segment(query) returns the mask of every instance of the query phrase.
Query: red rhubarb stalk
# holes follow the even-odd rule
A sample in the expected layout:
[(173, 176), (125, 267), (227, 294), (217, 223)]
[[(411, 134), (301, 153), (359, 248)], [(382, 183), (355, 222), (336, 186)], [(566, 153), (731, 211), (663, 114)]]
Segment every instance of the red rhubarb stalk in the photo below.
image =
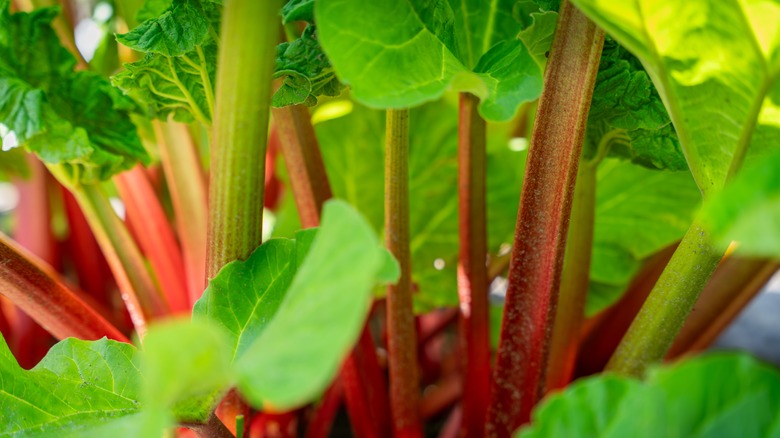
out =
[(208, 216), (207, 197), (208, 190), (195, 145), (186, 125), (171, 122), (164, 124), (155, 121), (155, 129), (166, 179), (171, 196), (175, 217), (175, 224), (181, 243), (190, 307), (201, 296), (205, 287), (207, 220)]
[(140, 248), (149, 259), (164, 297), (170, 310), (175, 313), (185, 313), (190, 309), (181, 254), (172, 229), (165, 213), (142, 166), (137, 166), (116, 176), (114, 180), (121, 197), (125, 204), (127, 220), (138, 231), (137, 238)]
[(486, 123), (477, 110), (479, 99), (468, 93), (461, 93), (459, 109), (459, 144), (458, 149), (459, 171), (459, 215), (460, 243), (458, 273), (458, 288), (460, 304), (460, 342), (464, 352), (462, 361), (464, 366), (461, 437), (479, 437), (483, 435), (490, 390), (490, 355), (488, 302), (486, 190)]
[(508, 437), (521, 425), (529, 421), (531, 410), (543, 394), (549, 339), (556, 307), (574, 185), (586, 123), (604, 37), (604, 33), (568, 2), (563, 1), (558, 24), (545, 74), (545, 86), (539, 104), (528, 155), (510, 267), (503, 322), (486, 428), (487, 436)]
[(54, 269), (9, 239), (4, 234), (0, 234), (0, 273), (0, 293), (9, 298), (12, 302), (23, 310), (50, 333), (60, 340), (70, 337), (88, 340), (95, 340), (104, 337), (124, 342), (130, 342), (123, 334), (81, 299), (63, 283)]

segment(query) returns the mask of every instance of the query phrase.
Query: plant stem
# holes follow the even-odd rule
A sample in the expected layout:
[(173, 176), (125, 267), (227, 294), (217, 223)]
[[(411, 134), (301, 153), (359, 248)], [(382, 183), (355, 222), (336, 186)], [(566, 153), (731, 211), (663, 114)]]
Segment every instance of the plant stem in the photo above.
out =
[(486, 123), (477, 110), (479, 99), (468, 93), (461, 93), (459, 109), (459, 204), (460, 244), (458, 274), (458, 288), (460, 303), (460, 340), (464, 352), (463, 395), (462, 401), (463, 419), (461, 426), (461, 435), (467, 437), (479, 437), (483, 435), (490, 388), (490, 356), (488, 307), (486, 189)]
[(333, 422), (339, 409), (342, 396), (344, 391), (341, 379), (337, 378), (323, 396), (306, 428), (305, 438), (329, 438)]
[(723, 261), (713, 275), (712, 279), (708, 282), (695, 305), (695, 311), (691, 313), (666, 357), (677, 358), (684, 355), (702, 351), (709, 347), (765, 285), (780, 267), (780, 263), (761, 259), (751, 259), (732, 256)]
[(548, 391), (565, 387), (570, 381), (575, 367), (589, 283), (595, 216), (597, 163), (581, 163), (578, 172), (574, 196), (562, 277), (557, 310), (550, 347), (546, 386)]
[(409, 181), (408, 169), (409, 147), (409, 109), (388, 109), (386, 117), (385, 197), (385, 236), (386, 246), (398, 261), (401, 273), (398, 283), (387, 287), (387, 311), (391, 409), (393, 420), (393, 428), (396, 436), (422, 436), (419, 418), (419, 377), (417, 357), (415, 325), (412, 305), (410, 240), (409, 227)]
[(128, 171), (117, 175), (114, 180), (121, 197), (125, 204), (128, 223), (135, 225), (135, 229), (139, 230), (137, 238), (140, 247), (149, 259), (163, 295), (170, 310), (175, 313), (186, 313), (190, 309), (184, 275), (184, 267), (179, 247), (164, 211), (143, 168), (139, 165)]
[(207, 277), (212, 279), (226, 263), (239, 259), (245, 259), (261, 244), (265, 165), (265, 153), (267, 147), (269, 112), (276, 43), (279, 32), (278, 12), (281, 6), (281, 0), (231, 0), (224, 5), (222, 31), (223, 40), (220, 46), (217, 75), (215, 114), (213, 134), (209, 216)]
[(165, 175), (171, 195), (177, 229), (181, 244), (190, 307), (200, 298), (205, 287), (206, 249), (207, 245), (206, 238), (208, 231), (207, 221), (208, 213), (208, 191), (196, 148), (186, 125), (171, 122), (165, 124), (154, 121), (154, 125)]
[(97, 185), (83, 185), (71, 189), (94, 233), (118, 284), (122, 298), (138, 333), (141, 337), (145, 332), (147, 320), (166, 315), (169, 310), (159, 295), (148, 271), (144, 260), (139, 250), (124, 224), (113, 210), (108, 200)]
[(591, 375), (603, 371), (610, 358), (641, 308), (647, 297), (674, 253), (678, 242), (654, 254), (644, 265), (640, 271), (632, 280), (619, 300), (607, 309), (589, 320), (583, 328), (583, 332), (590, 325), (590, 330), (583, 334), (580, 342), (576, 375), (581, 376)]
[[(292, 190), (304, 228), (319, 226), (323, 203), (332, 196), (331, 189), (308, 110), (303, 105), (272, 109), (274, 121), (279, 137), (282, 151), (288, 170)], [(386, 387), (383, 374), (376, 357), (376, 348), (367, 324), (363, 329), (357, 344), (343, 365), (340, 379), (343, 390), (338, 392), (344, 394), (353, 429), (358, 437), (378, 437), (389, 436), (390, 422)], [(315, 433), (325, 433), (324, 426), (319, 425)], [(333, 390), (333, 386), (327, 391), (329, 396)]]
[(121, 332), (82, 300), (63, 283), (54, 269), (7, 238), (4, 234), (0, 235), (0, 292), (29, 315), (50, 333), (60, 340), (69, 337), (90, 340), (96, 340), (105, 337), (123, 342), (130, 342)]
[(300, 105), (272, 109), (273, 119), (278, 131), (280, 142), (290, 178), (290, 182), (303, 227), (305, 228), (318, 226), (322, 205), (332, 194), (317, 141), (307, 107)]
[(586, 122), (605, 34), (566, 0), (561, 7), (558, 25), (546, 70), (544, 90), (540, 99), (527, 160), (510, 268), (502, 329), (486, 429), (487, 436), (509, 436), (530, 418), (530, 412), (543, 393), (549, 339), (554, 318), (574, 186)]
[(717, 251), (713, 248), (708, 235), (695, 221), (684, 236), (680, 244), (611, 359), (607, 366), (607, 370), (630, 376), (642, 377), (647, 367), (653, 363), (660, 361), (665, 356), (707, 282), (720, 261), (724, 251)]

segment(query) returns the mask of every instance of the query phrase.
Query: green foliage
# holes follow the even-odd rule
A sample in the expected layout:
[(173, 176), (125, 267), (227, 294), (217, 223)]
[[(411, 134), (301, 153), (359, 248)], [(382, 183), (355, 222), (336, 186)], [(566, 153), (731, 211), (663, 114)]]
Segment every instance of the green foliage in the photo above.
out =
[(288, 0), (282, 8), (281, 13), (283, 19), (283, 23), (286, 24), (295, 21), (303, 21), (311, 23), (314, 21), (314, 0)]
[[(246, 350), (270, 323), (279, 307), (297, 271), (307, 252), (316, 230), (312, 229), (298, 232), (295, 239), (272, 239), (262, 245), (245, 261), (234, 261), (223, 267), (218, 276), (212, 280), (202, 296), (195, 305), (192, 315), (195, 321), (207, 319), (224, 328), (230, 335), (232, 347), (230, 356), (231, 362), (240, 358)], [(299, 239), (304, 241), (303, 245), (298, 244)]]
[(217, 56), (217, 33), (221, 12), (218, 1), (174, 0), (170, 2), (153, 2), (146, 4), (138, 15), (144, 17), (158, 11), (166, 4), (166, 8), (158, 15), (145, 21), (127, 34), (117, 35), (117, 41), (146, 55), (141, 60), (124, 65), (126, 69), (112, 78), (114, 84), (141, 104), (151, 117), (166, 121), (171, 114), (176, 121), (189, 122), (196, 120), (206, 125), (210, 125), (213, 115), (214, 87)]
[(6, 22), (0, 29), (0, 123), (14, 133), (20, 145), (39, 156), (45, 163), (56, 166), (58, 173), (70, 184), (88, 184), (108, 179), (113, 175), (134, 165), (139, 161), (146, 163), (149, 158), (128, 115), (134, 105), (99, 75), (86, 71), (75, 72), (76, 61), (60, 43), (50, 24), (56, 15), (56, 9), (46, 8), (29, 13), (10, 14), (8, 1), (1, 1), (0, 6), (0, 21)]
[(591, 280), (585, 313), (592, 315), (614, 303), (619, 298), (634, 275), (638, 272), (644, 260), (682, 237), (689, 227), (702, 197), (689, 172), (673, 172), (652, 170), (614, 159), (606, 159), (599, 168), (597, 178), (596, 206), (593, 248), (591, 266)]
[(652, 371), (644, 382), (610, 375), (591, 378), (576, 383), (564, 392), (551, 396), (534, 411), (532, 425), (521, 429), (517, 435), (522, 438), (551, 437), (657, 437), (755, 437), (776, 436), (780, 431), (776, 414), (780, 406), (780, 377), (775, 369), (766, 366), (747, 356), (721, 354), (706, 356)]
[(138, 353), (132, 345), (106, 340), (90, 342), (73, 339), (64, 340), (53, 347), (42, 361), (29, 372), (19, 366), (7, 346), (4, 339), (0, 335), (0, 403), (3, 407), (3, 420), (0, 424), (0, 434), (11, 436), (82, 436), (85, 431), (118, 417), (134, 414), (140, 411), (139, 396), (141, 376), (138, 370)]
[[(457, 106), (451, 102), (440, 101), (412, 109), (410, 116), (410, 219), (413, 280), (417, 287), (415, 309), (420, 312), (443, 306), (454, 306), (458, 304), (456, 275), (458, 244), (457, 165)], [(348, 105), (350, 110), (346, 115), (314, 124), (334, 195), (349, 202), (365, 215), (376, 230), (381, 232), (384, 220), (383, 199), (384, 114), (380, 111), (371, 110), (343, 99), (320, 106), (314, 114), (315, 119), (333, 108)], [(496, 254), (501, 245), (512, 241), (517, 212), (518, 196), (526, 153), (510, 150), (507, 146), (509, 136), (505, 126), (490, 125), (487, 163), (488, 185), (487, 196), (490, 251)], [(444, 268), (434, 268), (434, 263), (443, 263)]]
[(276, 66), (274, 77), (284, 77), (284, 83), (273, 96), (272, 103), (274, 107), (281, 107), (290, 105), (301, 104), (312, 106), (317, 103), (317, 96), (338, 96), (344, 87), (336, 77), (316, 38), (316, 33), (314, 25), (308, 25), (301, 36), (292, 42), (280, 44), (277, 48)]
[[(509, 120), (515, 114), (520, 104), (538, 97), (542, 87), (541, 71), (524, 44), (514, 38), (521, 25), (512, 20), (512, 2), (457, 2), (457, 17), (448, 1), (427, 2), (415, 0), (401, 2), (372, 2), (323, 0), (315, 3), (315, 18), (318, 24), (320, 41), (340, 79), (351, 87), (354, 98), (369, 106), (385, 108), (409, 107), (439, 98), (448, 90), (468, 91), (482, 98), (480, 113), (489, 120)], [(388, 21), (397, 25), (387, 26)]]
[(751, 139), (762, 102), (780, 73), (780, 36), (776, 24), (780, 19), (780, 4), (774, 1), (699, 0), (676, 3), (659, 0), (644, 0), (629, 2), (618, 0), (573, 0), (574, 4), (637, 57), (647, 69), (670, 113), (690, 168), (701, 190), (706, 194), (720, 189), (725, 183), (735, 157), (739, 166)]
[(727, 184), (723, 191), (715, 195), (705, 203), (700, 214), (700, 220), (704, 227), (711, 231), (716, 242), (725, 247), (733, 240), (739, 241), (738, 252), (747, 255), (780, 258), (780, 231), (777, 226), (780, 220), (780, 155), (776, 151), (771, 157), (747, 167), (734, 180)]
[(661, 99), (639, 61), (615, 41), (608, 37), (605, 42), (589, 115), (583, 154), (586, 159), (597, 160), (604, 156), (620, 157), (651, 168), (678, 170), (687, 170), (688, 168), (677, 138)]
[(25, 157), (25, 151), (21, 148), (14, 148), (7, 151), (0, 150), (0, 181), (7, 181), (14, 177), (20, 177), (24, 179), (28, 178), (30, 175), (30, 170)]

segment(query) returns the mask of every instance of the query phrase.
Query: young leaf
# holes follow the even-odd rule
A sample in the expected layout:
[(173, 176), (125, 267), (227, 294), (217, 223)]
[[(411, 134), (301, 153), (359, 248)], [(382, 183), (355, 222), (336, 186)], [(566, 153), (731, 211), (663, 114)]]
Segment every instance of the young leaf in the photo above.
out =
[(247, 350), (273, 319), (297, 271), (307, 252), (316, 229), (297, 232), (295, 240), (287, 239), (273, 239), (266, 242), (253, 252), (246, 261), (234, 261), (225, 266), (211, 282), (193, 309), (193, 321), (209, 320), (225, 329), (229, 333), (232, 347), (229, 357), (231, 362), (238, 360)]
[(283, 23), (286, 24), (295, 21), (304, 21), (310, 23), (314, 21), (314, 0), (290, 0), (282, 7), (281, 14), (283, 18)]
[(3, 407), (3, 420), (0, 424), (0, 434), (19, 436), (82, 436), (87, 431), (118, 417), (129, 416), (140, 412), (139, 393), (141, 378), (138, 368), (138, 353), (132, 345), (104, 339), (90, 342), (69, 338), (55, 345), (37, 366), (28, 371), (19, 366), (7, 346), (4, 339), (0, 335), (0, 403)]
[(277, 48), (276, 66), (274, 78), (283, 77), (285, 82), (273, 96), (272, 103), (274, 107), (280, 107), (298, 104), (305, 104), (311, 107), (317, 103), (317, 96), (338, 96), (344, 87), (337, 78), (316, 38), (316, 33), (314, 25), (308, 25), (301, 36), (293, 42), (280, 44)]
[(776, 224), (780, 223), (780, 171), (780, 154), (776, 153), (760, 162), (747, 167), (735, 179), (726, 185), (723, 191), (715, 195), (705, 203), (700, 214), (700, 219), (704, 227), (708, 229), (719, 244), (726, 246), (733, 240), (739, 241), (737, 251), (741, 254), (767, 257), (780, 258), (780, 232)]
[(572, 0), (580, 9), (641, 60), (653, 79), (673, 121), (690, 168), (699, 187), (705, 195), (721, 188), (729, 175), (739, 169), (746, 154), (765, 97), (780, 73), (780, 41), (776, 24), (780, 18), (780, 4), (773, 2), (745, 2), (734, 0), (695, 0), (678, 4), (660, 0), (643, 0), (632, 2), (616, 0)]
[(111, 87), (107, 81), (94, 73), (73, 71), (77, 61), (60, 45), (58, 38), (50, 25), (56, 14), (56, 10), (43, 8), (30, 13), (9, 14), (7, 0), (0, 3), (0, 18), (8, 23), (0, 29), (0, 124), (13, 133), (21, 146), (39, 155), (42, 160), (51, 165), (59, 165), (59, 170), (70, 183), (77, 184), (91, 183), (107, 179), (114, 174), (131, 167), (138, 161), (146, 163), (149, 158), (128, 115), (133, 103)]
[[(481, 9), (477, 3), (459, 4), (458, 12), (465, 15), (457, 21), (450, 4), (444, 0), (433, 2), (420, 1), (363, 3), (357, 0), (339, 1), (316, 1), (315, 17), (318, 24), (320, 41), (340, 79), (352, 87), (354, 98), (370, 106), (389, 108), (409, 107), (436, 99), (450, 88), (475, 94), (483, 99), (480, 109), (482, 115), (493, 120), (509, 120), (522, 102), (535, 98), (541, 91), (541, 71), (524, 45), (517, 41), (504, 40), (505, 46), (497, 46), (497, 41), (513, 28), (520, 29), (519, 23), (513, 22), (509, 30), (497, 27), (511, 17), (511, 2), (482, 4)], [(459, 37), (468, 45), (464, 50), (458, 49)], [(506, 96), (499, 93), (507, 90), (516, 91)], [(478, 18), (473, 24), (466, 19), (473, 16)], [(398, 26), (385, 26), (389, 19)], [(475, 66), (475, 73), (468, 69)], [(456, 29), (461, 24), (465, 29)]]
[(342, 201), (329, 201), (324, 207), (321, 228), (314, 240), (308, 255), (298, 271), (276, 316), (235, 364), (239, 390), (256, 406), (263, 405), (271, 409), (287, 410), (302, 405), (320, 394), (332, 378), (359, 334), (370, 306), (372, 290), (386, 261), (386, 257), (374, 232), (366, 221), (351, 207)]
[(729, 437), (752, 437), (775, 436), (779, 431), (776, 414), (780, 404), (780, 378), (777, 371), (747, 356), (722, 354), (706, 356), (650, 372), (646, 382), (641, 382), (627, 378), (607, 375), (580, 381), (564, 392), (551, 396), (535, 410), (532, 425), (520, 430), (518, 438), (567, 436), (574, 437), (653, 437), (657, 436), (678, 437), (696, 436)]
[(620, 157), (651, 168), (678, 170), (688, 170), (687, 165), (675, 133), (660, 97), (647, 74), (638, 60), (615, 41), (609, 38), (605, 42), (590, 111), (583, 154), (587, 159), (598, 160), (605, 156)]
[(603, 161), (598, 171), (594, 240), (591, 267), (591, 281), (585, 313), (592, 315), (607, 307), (616, 301), (646, 258), (681, 238), (689, 226), (702, 196), (688, 172), (674, 172), (651, 170), (613, 159)]

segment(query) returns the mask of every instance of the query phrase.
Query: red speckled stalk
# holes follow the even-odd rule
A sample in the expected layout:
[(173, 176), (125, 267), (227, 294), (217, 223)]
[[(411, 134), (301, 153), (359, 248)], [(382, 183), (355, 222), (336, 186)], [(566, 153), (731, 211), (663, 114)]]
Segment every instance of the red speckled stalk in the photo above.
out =
[(460, 303), (460, 340), (465, 353), (461, 359), (464, 364), (461, 435), (468, 438), (481, 437), (484, 432), (484, 424), (489, 400), (490, 382), (490, 355), (488, 306), (486, 188), (486, 123), (477, 110), (479, 99), (474, 95), (461, 93), (459, 108), (459, 144), (458, 148), (459, 172), (459, 224), (460, 244), (458, 274), (458, 288)]
[(126, 336), (82, 300), (63, 283), (53, 269), (0, 233), (0, 293), (8, 298), (54, 336), (59, 339), (70, 337), (88, 340), (96, 340), (103, 337), (124, 342), (129, 342)]
[(529, 421), (531, 411), (543, 393), (548, 347), (559, 287), (571, 205), (585, 127), (603, 43), (604, 33), (567, 1), (563, 1), (559, 21), (545, 75), (545, 87), (540, 100), (529, 151), (511, 260), (503, 323), (485, 435), (493, 437), (508, 437), (521, 425)]

